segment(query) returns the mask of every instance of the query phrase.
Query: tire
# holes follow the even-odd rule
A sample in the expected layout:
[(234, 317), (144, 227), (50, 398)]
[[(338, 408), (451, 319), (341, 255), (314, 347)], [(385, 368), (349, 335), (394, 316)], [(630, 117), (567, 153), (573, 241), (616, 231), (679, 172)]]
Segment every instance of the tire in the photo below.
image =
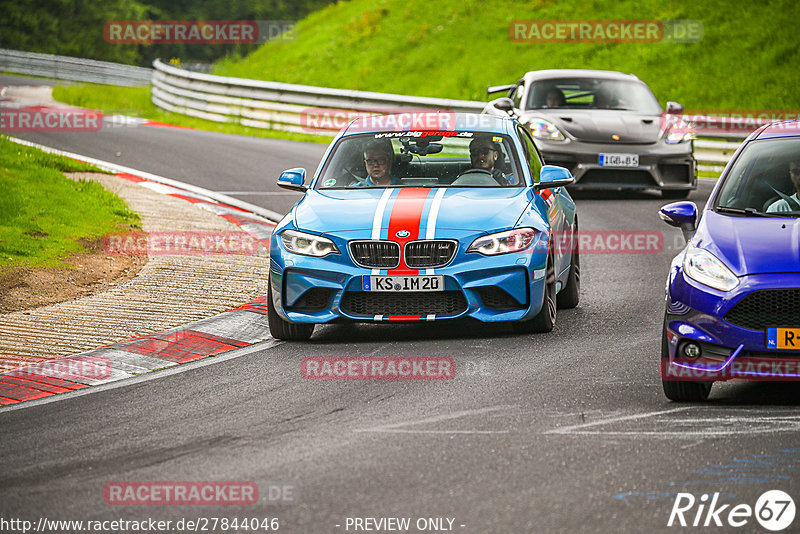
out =
[(685, 190), (662, 190), (661, 193), (663, 199), (669, 199), (678, 200), (687, 198), (692, 191), (687, 189)]
[(552, 331), (555, 325), (557, 312), (556, 291), (556, 278), (554, 264), (552, 254), (548, 254), (545, 281), (545, 292), (544, 299), (541, 310), (533, 319), (514, 323), (514, 330), (519, 333), (546, 333)]
[[(702, 402), (707, 400), (714, 382), (710, 381), (694, 382), (688, 381), (664, 380), (662, 376), (662, 385), (665, 396), (669, 399), (676, 402)], [(669, 351), (666, 330), (667, 332), (666, 314), (662, 332), (661, 357), (662, 362), (669, 359)]]
[(273, 338), (288, 341), (304, 341), (310, 338), (314, 330), (315, 325), (306, 323), (291, 323), (281, 318), (275, 309), (272, 298), (271, 281), (269, 285), (267, 297), (268, 321), (270, 332)]
[[(580, 296), (580, 262), (579, 249), (576, 237), (576, 243), (573, 249), (569, 273), (566, 285), (558, 293), (556, 299), (557, 307), (561, 309), (569, 309), (574, 308), (579, 304)], [(578, 236), (577, 216), (576, 218), (574, 232)]]

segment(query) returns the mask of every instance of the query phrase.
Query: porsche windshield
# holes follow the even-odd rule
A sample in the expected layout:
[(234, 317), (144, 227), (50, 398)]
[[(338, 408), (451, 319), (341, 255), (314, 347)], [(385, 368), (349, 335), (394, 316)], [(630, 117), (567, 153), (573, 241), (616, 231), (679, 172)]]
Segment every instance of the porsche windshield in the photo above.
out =
[(633, 81), (590, 78), (578, 78), (574, 79), (554, 79), (537, 81), (531, 85), (527, 101), (527, 109), (608, 109), (634, 111), (644, 114), (659, 115), (662, 110), (657, 100), (648, 88), (642, 83)]
[(379, 187), (521, 187), (524, 183), (510, 137), (501, 134), (466, 131), (433, 132), (411, 131), (366, 134), (344, 137), (336, 145), (315, 185), (317, 189), (372, 188)]
[(720, 212), (747, 215), (783, 216), (800, 217), (800, 137), (754, 141), (748, 144), (731, 169), (717, 197), (714, 209)]

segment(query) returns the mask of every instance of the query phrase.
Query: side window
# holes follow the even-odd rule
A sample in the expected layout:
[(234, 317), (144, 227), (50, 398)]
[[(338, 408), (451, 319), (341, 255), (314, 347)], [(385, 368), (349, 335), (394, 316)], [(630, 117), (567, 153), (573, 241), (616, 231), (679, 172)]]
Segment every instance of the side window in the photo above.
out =
[(541, 169), (543, 165), (540, 155), (528, 131), (524, 127), (518, 126), (519, 135), (523, 143), (523, 147), (525, 151), (525, 156), (529, 163), (530, 168), (534, 183), (538, 183)]

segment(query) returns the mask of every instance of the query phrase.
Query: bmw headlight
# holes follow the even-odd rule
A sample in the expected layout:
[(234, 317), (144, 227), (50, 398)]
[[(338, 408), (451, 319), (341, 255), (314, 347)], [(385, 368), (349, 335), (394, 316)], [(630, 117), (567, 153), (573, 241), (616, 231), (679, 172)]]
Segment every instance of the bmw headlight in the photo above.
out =
[(318, 257), (323, 257), (333, 253), (339, 254), (339, 250), (331, 240), (323, 237), (294, 230), (285, 230), (280, 236), (284, 247), (290, 252), (302, 255)]
[(729, 268), (718, 258), (706, 250), (690, 244), (688, 247), (683, 260), (683, 270), (686, 275), (698, 282), (721, 291), (729, 291), (735, 288), (739, 284), (739, 280)]
[(497, 255), (522, 251), (530, 247), (536, 239), (537, 231), (531, 228), (520, 228), (512, 230), (501, 232), (477, 238), (468, 248), (467, 253), (474, 252), (489, 256)]
[(561, 141), (565, 140), (565, 137), (561, 131), (552, 123), (543, 119), (533, 119), (528, 125), (534, 138), (538, 139), (554, 141)]

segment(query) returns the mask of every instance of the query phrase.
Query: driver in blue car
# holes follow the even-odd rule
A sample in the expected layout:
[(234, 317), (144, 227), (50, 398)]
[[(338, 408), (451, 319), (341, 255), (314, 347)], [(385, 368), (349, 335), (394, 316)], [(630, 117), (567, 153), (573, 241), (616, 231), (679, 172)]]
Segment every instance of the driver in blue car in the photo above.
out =
[(363, 153), (365, 166), (368, 175), (364, 181), (357, 180), (350, 184), (351, 187), (386, 187), (392, 185), (400, 185), (400, 180), (391, 174), (393, 161), (395, 155), (391, 142), (387, 139), (380, 139), (369, 142), (365, 147)]
[(796, 192), (790, 196), (785, 195), (781, 195), (783, 198), (777, 200), (770, 205), (765, 212), (770, 213), (775, 213), (800, 211), (800, 161), (791, 161), (789, 164), (789, 178), (795, 188)]
[(489, 172), (495, 180), (501, 185), (508, 185), (511, 181), (500, 169), (496, 168), (497, 163), (502, 154), (501, 147), (499, 143), (493, 140), (491, 135), (478, 135), (472, 141), (469, 146), (470, 157), (472, 168)]

